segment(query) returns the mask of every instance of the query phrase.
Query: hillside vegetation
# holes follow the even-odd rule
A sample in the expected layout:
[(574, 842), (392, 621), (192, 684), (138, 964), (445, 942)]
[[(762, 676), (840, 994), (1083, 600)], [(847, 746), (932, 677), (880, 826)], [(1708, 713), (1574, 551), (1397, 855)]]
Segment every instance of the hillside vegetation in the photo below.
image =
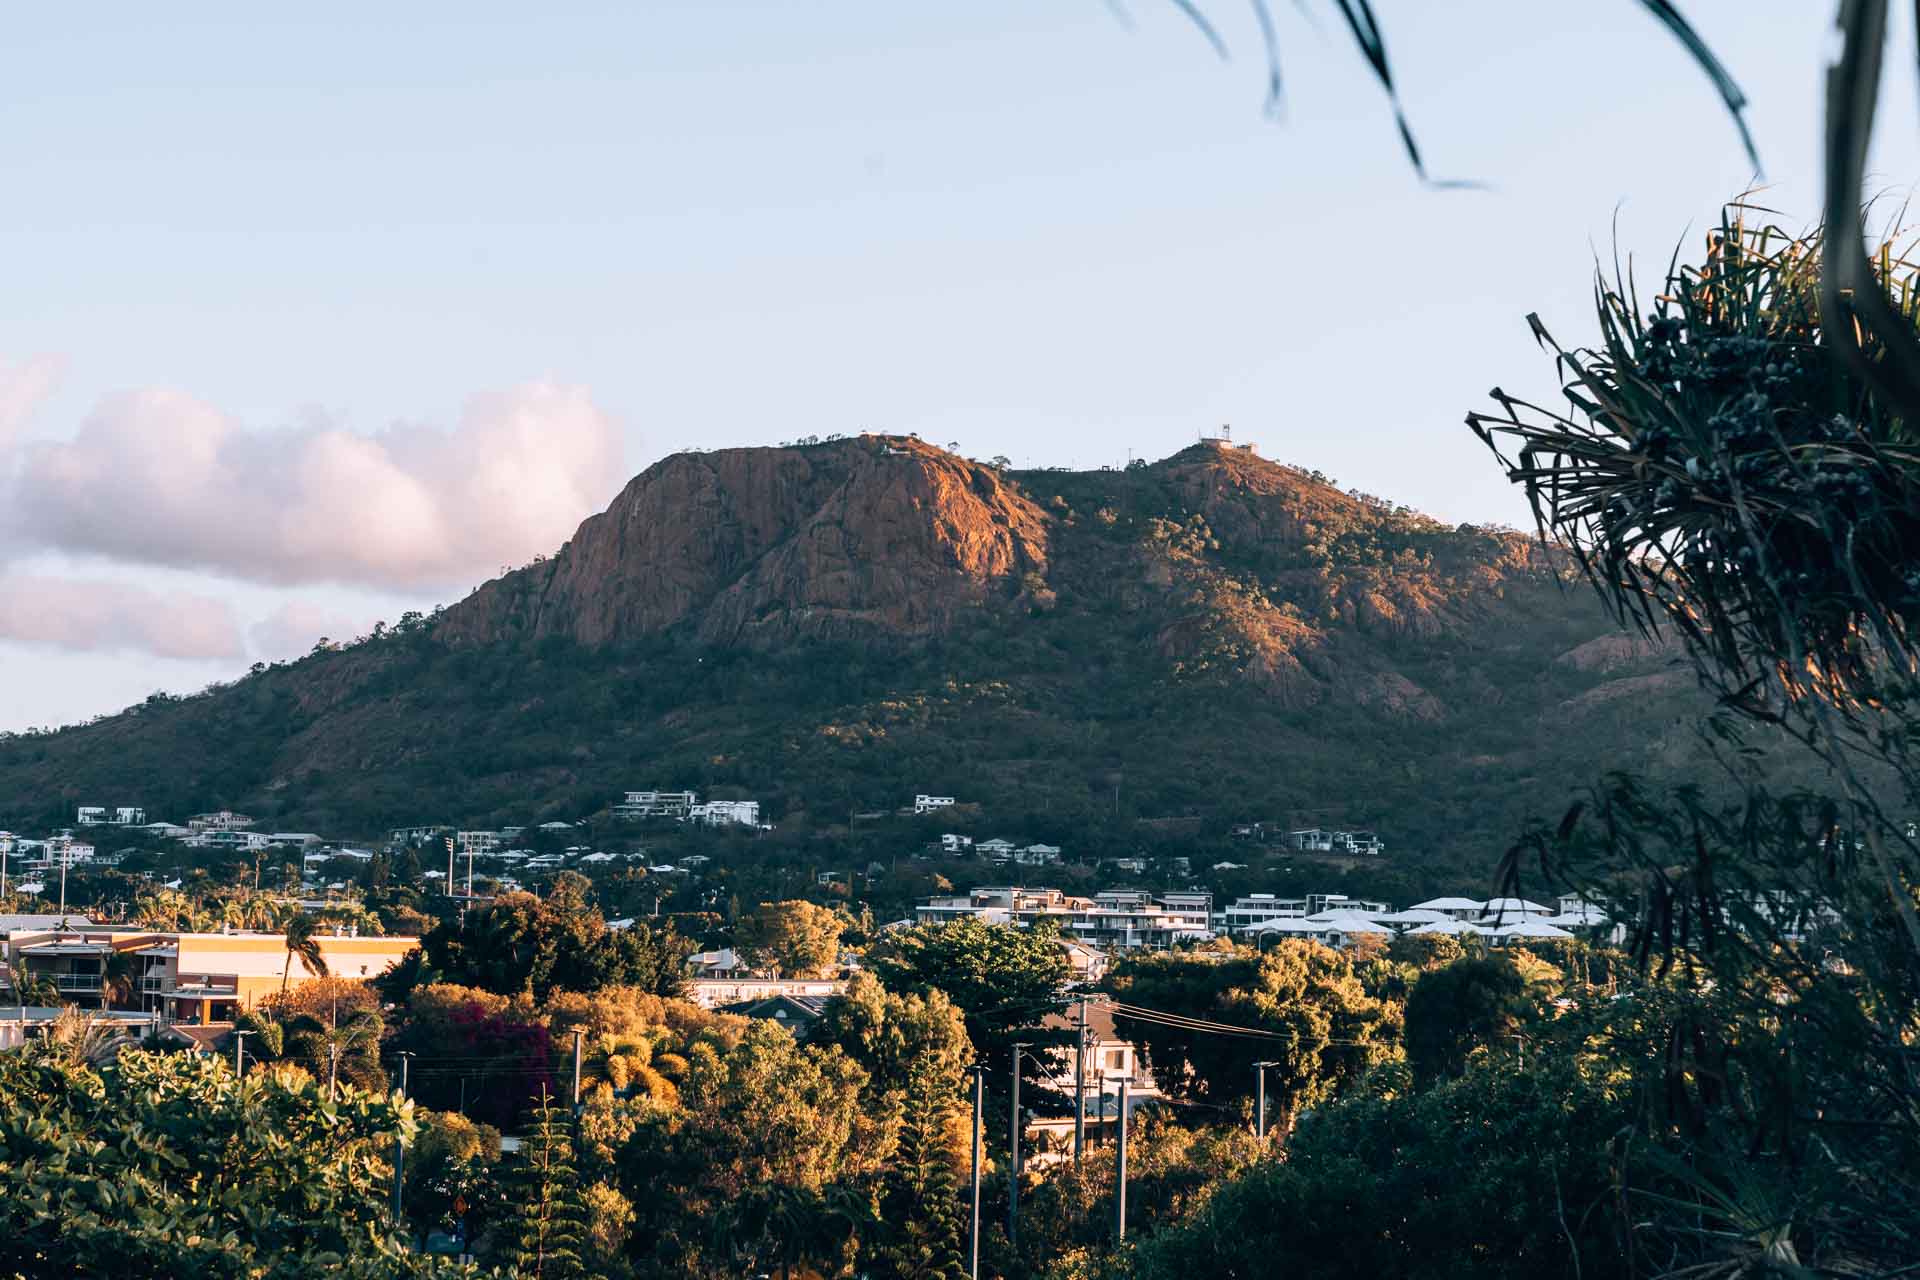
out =
[(1626, 641), (1538, 547), (1511, 530), (1446, 525), (1240, 450), (1205, 444), (1124, 472), (1005, 472), (908, 439), (870, 436), (812, 446), (675, 455), (648, 469), (552, 556), (498, 578), (446, 610), (183, 699), (160, 697), (88, 725), (0, 740), (0, 823), (22, 829), (69, 819), (76, 802), (139, 803), (159, 817), (230, 805), (277, 827), (365, 835), (402, 823), (528, 821), (593, 814), (628, 787), (665, 786), (752, 797), (790, 831), (827, 830), (927, 790), (973, 802), (993, 828), (1108, 854), (1153, 846), (1169, 828), (1209, 838), (1244, 820), (1373, 827), (1389, 841), (1390, 857), (1438, 870), (1487, 866), (1528, 816), (1557, 813), (1595, 760), (1663, 772), (1690, 759), (1701, 698), (1664, 655)]

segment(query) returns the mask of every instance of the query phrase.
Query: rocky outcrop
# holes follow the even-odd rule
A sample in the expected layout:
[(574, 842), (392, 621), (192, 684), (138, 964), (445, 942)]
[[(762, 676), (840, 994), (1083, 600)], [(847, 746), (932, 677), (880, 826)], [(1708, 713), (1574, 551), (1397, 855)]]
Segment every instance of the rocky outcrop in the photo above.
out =
[(863, 437), (815, 446), (673, 455), (635, 478), (604, 513), (589, 519), (554, 557), (498, 578), (446, 613), (439, 634), (452, 642), (486, 644), (514, 635), (562, 635), (593, 647), (681, 627), (704, 642), (726, 644), (869, 635), (922, 636), (946, 630), (962, 611), (1017, 597), (1028, 575), (1046, 575), (1049, 518), (996, 471), (907, 438)]

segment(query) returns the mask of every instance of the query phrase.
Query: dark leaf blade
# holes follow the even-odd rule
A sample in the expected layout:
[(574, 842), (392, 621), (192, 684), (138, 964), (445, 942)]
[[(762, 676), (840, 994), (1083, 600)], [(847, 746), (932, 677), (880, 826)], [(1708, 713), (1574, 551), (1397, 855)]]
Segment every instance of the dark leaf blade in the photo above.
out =
[(1748, 157), (1757, 174), (1762, 166), (1745, 116), (1748, 100), (1724, 65), (1670, 0), (1640, 0), (1641, 5), (1683, 45), (1712, 83), (1732, 117)]

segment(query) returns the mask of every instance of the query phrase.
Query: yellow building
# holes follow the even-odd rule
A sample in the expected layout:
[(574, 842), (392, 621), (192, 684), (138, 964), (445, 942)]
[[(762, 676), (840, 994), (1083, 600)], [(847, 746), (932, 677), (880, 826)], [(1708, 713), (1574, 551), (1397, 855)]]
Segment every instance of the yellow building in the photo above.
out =
[[(94, 1005), (106, 1004), (106, 961), (113, 952), (131, 952), (136, 962), (130, 991), (139, 1008), (158, 1010), (177, 1020), (200, 1023), (229, 1021), (240, 1010), (251, 1008), (286, 984), (288, 990), (316, 976), (298, 955), (289, 957), (283, 934), (258, 932), (180, 933), (101, 928), (15, 933), (7, 938), (8, 960), (29, 974), (52, 976), (64, 1001)], [(420, 944), (418, 938), (363, 936), (347, 932), (314, 937), (329, 976), (359, 980), (376, 978)]]

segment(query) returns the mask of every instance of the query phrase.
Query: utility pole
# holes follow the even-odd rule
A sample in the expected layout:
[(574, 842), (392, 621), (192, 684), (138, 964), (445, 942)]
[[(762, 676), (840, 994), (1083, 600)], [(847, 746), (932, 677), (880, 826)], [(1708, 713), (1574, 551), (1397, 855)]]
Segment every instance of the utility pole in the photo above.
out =
[(1012, 1066), (1010, 1120), (1010, 1174), (1008, 1232), (1010, 1248), (1017, 1246), (1017, 1223), (1020, 1175), (1021, 1171), (1021, 1137), (1020, 1092), (1022, 1056), (1029, 1043), (1017, 1043), (1012, 1046)]
[(971, 1150), (971, 1210), (969, 1240), (969, 1280), (979, 1280), (979, 1250), (983, 1132), (984, 1080), (985, 1067), (975, 1064), (970, 1069), (974, 1078), (973, 1116)]
[[(397, 1230), (403, 1223), (404, 1143), (396, 1136), (394, 1154), (394, 1173), (392, 1223)], [(403, 1100), (407, 1097), (410, 1059), (413, 1054), (409, 1051), (400, 1051), (401, 1069), (400, 1095)]]
[(1081, 1165), (1084, 1146), (1085, 1055), (1087, 1045), (1088, 1025), (1087, 1021), (1088, 1007), (1087, 999), (1083, 996), (1080, 1001), (1078, 1033), (1076, 1042), (1074, 1156), (1076, 1170)]
[(66, 914), (66, 897), (67, 871), (71, 860), (70, 849), (62, 849), (61, 854), (61, 875), (59, 913), (64, 918)]
[(329, 1102), (335, 1101), (337, 1096), (337, 1071), (339, 1052), (338, 1043), (329, 1045)]
[(1265, 1070), (1280, 1064), (1270, 1061), (1261, 1061), (1254, 1064), (1256, 1071), (1256, 1136), (1261, 1139), (1265, 1139), (1267, 1110), (1266, 1105)]
[(573, 1049), (572, 1102), (573, 1111), (577, 1116), (580, 1110), (580, 1101), (583, 1048), (585, 1029), (577, 1027), (572, 1030), (574, 1040)]
[(1128, 1096), (1129, 1076), (1118, 1077), (1119, 1088), (1117, 1130), (1115, 1200), (1115, 1234), (1116, 1246), (1124, 1241), (1126, 1228), (1127, 1162), (1128, 1123)]
[(238, 1029), (233, 1033), (235, 1042), (235, 1052), (234, 1069), (237, 1077), (244, 1075), (243, 1062), (243, 1049), (244, 1037), (254, 1033), (250, 1030)]

